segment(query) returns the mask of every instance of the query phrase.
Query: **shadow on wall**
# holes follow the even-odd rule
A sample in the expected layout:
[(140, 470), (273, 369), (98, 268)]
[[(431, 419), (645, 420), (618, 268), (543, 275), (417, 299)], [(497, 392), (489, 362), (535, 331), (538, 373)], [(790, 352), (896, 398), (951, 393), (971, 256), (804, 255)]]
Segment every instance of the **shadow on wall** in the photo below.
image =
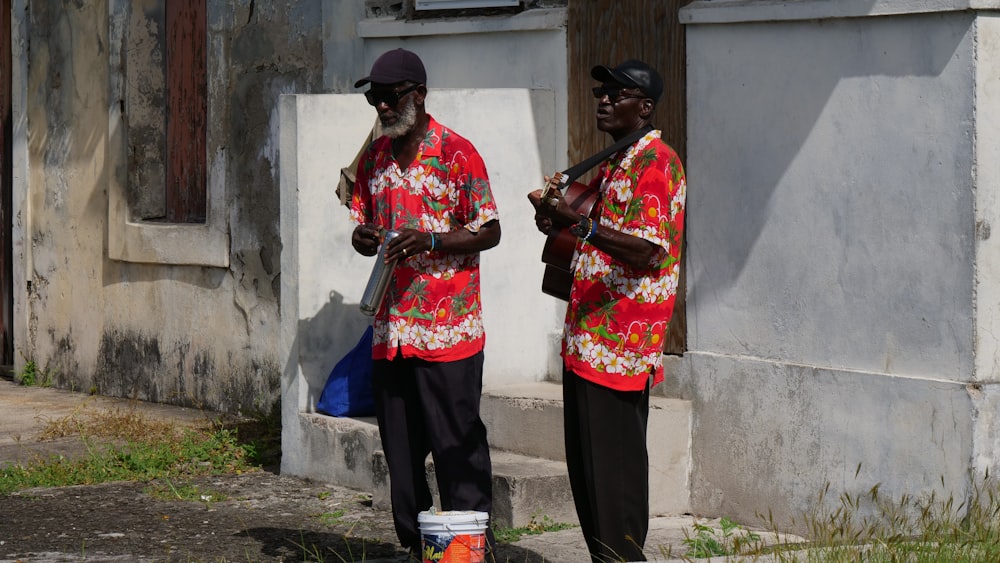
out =
[(315, 412), (315, 406), (331, 371), (338, 361), (355, 346), (365, 330), (371, 322), (370, 318), (362, 314), (356, 302), (345, 302), (343, 294), (331, 290), (328, 300), (312, 318), (300, 320), (298, 330), (299, 364), (303, 375), (308, 385), (307, 403), (309, 412)]
[[(942, 373), (971, 359), (970, 338), (954, 327), (955, 311), (969, 311), (973, 284), (967, 266), (975, 246), (970, 227), (975, 203), (969, 155), (973, 154), (973, 100), (975, 17), (973, 13), (951, 12), (901, 16), (689, 27), (688, 276), (689, 346), (696, 350), (736, 352), (745, 355), (800, 363), (922, 374)], [(935, 271), (946, 275), (928, 275), (925, 264), (935, 264)]]
[[(765, 226), (776, 218), (774, 195), (780, 185), (803, 184), (800, 190), (820, 196), (814, 205), (828, 203), (844, 208), (847, 200), (868, 196), (870, 212), (860, 216), (849, 214), (830, 218), (834, 236), (857, 232), (852, 223), (866, 223), (874, 217), (910, 212), (896, 200), (904, 196), (897, 190), (878, 193), (895, 175), (889, 169), (880, 176), (856, 177), (878, 167), (846, 158), (859, 126), (843, 126), (879, 112), (901, 112), (921, 102), (912, 98), (920, 87), (900, 81), (939, 77), (953, 61), (967, 35), (972, 17), (959, 18), (952, 14), (926, 14), (894, 18), (860, 18), (807, 22), (705, 26), (689, 36), (691, 57), (689, 75), (689, 158), (691, 226), (707, 241), (698, 243), (725, 254), (712, 259), (713, 271), (691, 271), (690, 287), (711, 296), (737, 283)], [(894, 131), (882, 131), (888, 152), (869, 156), (873, 160), (894, 158), (897, 151), (928, 151), (935, 145), (920, 146), (921, 136), (913, 136), (917, 120), (911, 115)], [(796, 160), (808, 149), (807, 159), (826, 154), (823, 170), (795, 171)], [(944, 98), (948, 93), (937, 86), (932, 93)], [(933, 107), (937, 100), (924, 98), (922, 103)], [(942, 19), (952, 19), (955, 23), (942, 27)]]

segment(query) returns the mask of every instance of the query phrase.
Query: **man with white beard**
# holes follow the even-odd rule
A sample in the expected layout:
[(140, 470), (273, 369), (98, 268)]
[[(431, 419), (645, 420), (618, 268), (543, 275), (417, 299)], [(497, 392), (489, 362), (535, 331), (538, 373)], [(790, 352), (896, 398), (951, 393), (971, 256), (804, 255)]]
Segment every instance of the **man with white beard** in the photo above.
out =
[[(426, 72), (418, 55), (397, 48), (377, 58), (369, 75), (354, 83), (357, 88), (370, 84), (366, 97), (378, 114), (382, 135), (367, 148), (358, 163), (350, 216), (358, 224), (352, 235), (352, 245), (362, 255), (375, 256), (387, 230), (400, 233), (387, 243), (384, 260), (395, 266), (391, 283), (374, 321), (372, 381), (380, 434), (389, 472), (393, 516), (398, 538), (412, 560), (421, 560), (418, 514), (432, 506), (424, 468), (428, 452), (433, 456), (442, 510), (492, 512), (492, 471), (485, 426), (479, 412), (482, 383), (484, 335), (480, 291), (479, 253), (497, 245), (502, 233), (484, 162), (470, 142), (441, 124), (425, 111)], [(487, 550), (492, 553), (493, 535), (487, 527)]]

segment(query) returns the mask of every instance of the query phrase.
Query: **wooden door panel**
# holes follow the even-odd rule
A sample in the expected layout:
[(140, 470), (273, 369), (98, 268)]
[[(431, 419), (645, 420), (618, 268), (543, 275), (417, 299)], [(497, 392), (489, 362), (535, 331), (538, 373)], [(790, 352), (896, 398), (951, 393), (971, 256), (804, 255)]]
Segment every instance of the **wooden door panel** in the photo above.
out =
[[(590, 90), (596, 84), (590, 75), (590, 68), (598, 64), (615, 65), (632, 58), (639, 59), (659, 70), (664, 80), (664, 93), (657, 107), (654, 125), (663, 131), (663, 138), (686, 163), (686, 58), (684, 30), (678, 19), (678, 10), (692, 0), (570, 0), (568, 4), (569, 84), (568, 109), (569, 160), (571, 164), (583, 160), (611, 143), (611, 138), (597, 130), (594, 117), (595, 104)], [(686, 350), (686, 316), (685, 312), (686, 272), (682, 261), (681, 278), (674, 312), (664, 351), (669, 354), (680, 354)], [(592, 173), (579, 180), (585, 181), (592, 177)]]

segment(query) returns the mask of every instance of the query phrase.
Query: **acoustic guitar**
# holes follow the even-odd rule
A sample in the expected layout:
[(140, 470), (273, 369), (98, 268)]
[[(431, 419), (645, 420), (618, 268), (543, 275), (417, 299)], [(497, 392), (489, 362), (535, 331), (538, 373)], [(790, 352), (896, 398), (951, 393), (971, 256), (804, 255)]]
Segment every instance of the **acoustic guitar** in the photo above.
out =
[[(542, 191), (542, 202), (555, 190), (561, 191), (566, 202), (572, 209), (596, 221), (600, 219), (592, 215), (599, 195), (596, 189), (592, 190), (586, 185), (574, 181), (581, 175), (616, 152), (640, 139), (653, 128), (648, 125), (624, 137), (605, 149), (563, 172), (554, 174), (546, 184)], [(546, 265), (542, 283), (542, 292), (568, 302), (573, 279), (571, 264), (578, 238), (567, 227), (551, 230), (543, 247), (542, 260)]]
[[(573, 279), (571, 264), (578, 238), (569, 231), (569, 227), (551, 229), (547, 237), (542, 252), (542, 262), (546, 265), (542, 281), (542, 292), (568, 302)], [(590, 189), (587, 185), (577, 182), (570, 182), (564, 173), (557, 173), (552, 177), (543, 190), (543, 201), (555, 190), (562, 191), (566, 203), (575, 211), (596, 220), (592, 215), (597, 199), (598, 194), (596, 189)]]

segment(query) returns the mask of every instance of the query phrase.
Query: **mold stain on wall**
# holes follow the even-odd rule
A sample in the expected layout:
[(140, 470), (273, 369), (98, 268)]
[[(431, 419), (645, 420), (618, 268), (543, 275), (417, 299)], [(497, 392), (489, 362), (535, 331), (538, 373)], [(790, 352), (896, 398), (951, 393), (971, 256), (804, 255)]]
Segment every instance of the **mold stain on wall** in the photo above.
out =
[[(279, 402), (281, 367), (277, 357), (280, 326), (280, 239), (276, 117), (279, 95), (322, 91), (322, 3), (236, 4), (209, 2), (209, 56), (223, 61), (209, 77), (211, 129), (226, 161), (215, 187), (225, 190), (231, 261), (228, 269), (153, 263), (126, 263), (107, 259), (107, 185), (110, 178), (127, 177), (124, 186), (145, 188), (126, 197), (133, 219), (160, 216), (162, 188), (160, 138), (148, 132), (162, 130), (162, 56), (156, 3), (38, 1), (29, 3), (24, 54), (28, 77), (25, 118), (31, 164), (26, 189), (26, 217), (17, 216), (30, 243), (25, 260), (24, 333), (15, 335), (16, 355), (52, 373), (54, 386), (87, 392), (229, 412), (266, 413)], [(109, 106), (123, 111), (134, 144), (120, 147), (134, 158), (107, 156)], [(124, 99), (107, 99), (109, 81), (128, 79)], [(208, 321), (190, 326), (182, 316), (193, 302)], [(113, 67), (111, 49), (126, 49), (128, 67)], [(110, 29), (128, 28), (123, 44), (113, 42)], [(127, 170), (112, 169), (108, 163), (133, 163)]]
[(94, 384), (97, 394), (173, 404), (235, 414), (256, 415), (270, 412), (279, 399), (280, 368), (273, 360), (255, 357), (249, 353), (244, 357), (234, 352), (225, 352), (225, 361), (218, 362), (209, 350), (195, 350), (191, 342), (174, 343), (167, 347), (155, 336), (132, 330), (110, 330), (102, 336), (98, 361), (94, 377)]

